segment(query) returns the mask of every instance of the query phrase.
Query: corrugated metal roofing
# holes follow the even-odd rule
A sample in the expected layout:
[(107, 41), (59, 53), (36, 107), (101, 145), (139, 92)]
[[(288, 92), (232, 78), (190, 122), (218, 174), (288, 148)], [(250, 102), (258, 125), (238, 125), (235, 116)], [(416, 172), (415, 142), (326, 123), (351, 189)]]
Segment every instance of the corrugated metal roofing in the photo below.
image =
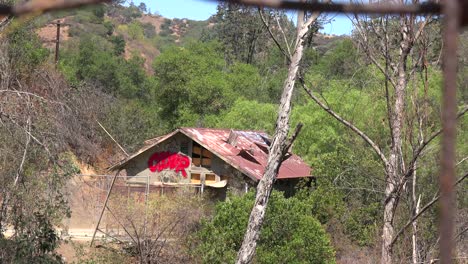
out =
[[(247, 131), (224, 129), (200, 128), (181, 128), (169, 134), (144, 142), (151, 143), (144, 146), (141, 150), (124, 160), (110, 168), (111, 170), (123, 167), (127, 162), (140, 154), (180, 132), (184, 134), (204, 147), (235, 168), (239, 170), (254, 180), (259, 180), (262, 176), (267, 163), (268, 155), (268, 148), (270, 143), (270, 139), (269, 135), (263, 132), (255, 131)], [(297, 155), (291, 154), (281, 165), (277, 179), (299, 178), (311, 176), (311, 168)], [(234, 139), (228, 144), (230, 136)]]

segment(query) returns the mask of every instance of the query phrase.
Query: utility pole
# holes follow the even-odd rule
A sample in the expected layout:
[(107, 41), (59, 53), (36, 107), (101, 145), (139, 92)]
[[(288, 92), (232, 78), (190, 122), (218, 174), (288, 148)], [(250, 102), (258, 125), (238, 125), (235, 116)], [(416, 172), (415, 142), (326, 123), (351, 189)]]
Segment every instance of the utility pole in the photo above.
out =
[(56, 24), (57, 26), (56, 41), (55, 58), (55, 67), (57, 68), (59, 60), (59, 54), (60, 38), (60, 34), (61, 22), (59, 19)]

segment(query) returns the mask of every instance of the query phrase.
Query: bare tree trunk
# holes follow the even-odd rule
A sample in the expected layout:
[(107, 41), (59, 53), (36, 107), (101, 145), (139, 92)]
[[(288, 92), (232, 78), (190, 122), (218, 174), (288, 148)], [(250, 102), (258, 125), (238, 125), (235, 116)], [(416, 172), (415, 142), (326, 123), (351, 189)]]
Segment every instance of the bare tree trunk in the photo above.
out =
[(405, 99), (408, 80), (407, 71), (407, 59), (410, 49), (409, 30), (405, 16), (400, 17), (400, 30), (401, 40), (399, 50), (399, 58), (397, 70), (397, 81), (395, 87), (395, 92), (393, 110), (392, 116), (390, 124), (392, 132), (392, 145), (390, 150), (389, 161), (387, 168), (385, 195), (384, 213), (383, 220), (384, 222), (382, 238), (382, 247), (381, 264), (392, 264), (392, 242), (394, 235), (394, 218), (397, 205), (397, 189), (401, 188), (404, 181), (403, 176), (404, 171), (402, 149), (402, 142), (403, 138), (402, 134), (403, 122), (405, 107)]
[[(391, 168), (390, 172), (386, 178), (387, 182), (385, 190), (385, 195), (386, 197), (384, 207), (383, 222), (382, 243), (381, 264), (388, 264), (392, 263), (392, 249), (391, 242), (394, 235), (394, 230), (393, 219), (395, 214), (396, 204), (396, 199), (393, 194), (395, 189), (395, 185), (391, 182), (393, 177), (391, 175), (395, 175)], [(389, 161), (392, 162), (392, 157), (390, 157)]]
[[(419, 249), (417, 236), (418, 226), (418, 222), (416, 219), (412, 224), (412, 256), (413, 264), (421, 263), (419, 261)], [(413, 192), (413, 202), (415, 205), (413, 217), (419, 214), (420, 206), (420, 195), (416, 202), (416, 194), (414, 190)], [(415, 186), (415, 184), (412, 185)]]
[(304, 23), (304, 12), (299, 12), (297, 25), (298, 31), (295, 50), (289, 66), (288, 76), (284, 83), (280, 105), (278, 111), (278, 115), (275, 132), (269, 151), (269, 155), (266, 168), (262, 178), (258, 184), (256, 197), (242, 245), (238, 253), (236, 263), (250, 263), (254, 256), (260, 231), (262, 226), (268, 202), (273, 185), (284, 157), (290, 145), (287, 141), (289, 126), (289, 122), (291, 107), (291, 99), (300, 63), (303, 53), (305, 37), (309, 30), (310, 25), (316, 20), (319, 14), (315, 14)]
[[(418, 162), (415, 160), (412, 178), (412, 191), (411, 195), (412, 211), (412, 218), (419, 214), (420, 206), (421, 196), (418, 197), (417, 192), (417, 178)], [(418, 233), (418, 220), (414, 220), (412, 224), (412, 258), (413, 264), (419, 263), (419, 254), (418, 237), (417, 239)], [(423, 121), (426, 116), (425, 112), (426, 108), (424, 105), (423, 114), (423, 118), (418, 118), (419, 134), (419, 145), (424, 144), (424, 136), (422, 126)], [(427, 87), (427, 80), (426, 78), (425, 87), (425, 92)]]

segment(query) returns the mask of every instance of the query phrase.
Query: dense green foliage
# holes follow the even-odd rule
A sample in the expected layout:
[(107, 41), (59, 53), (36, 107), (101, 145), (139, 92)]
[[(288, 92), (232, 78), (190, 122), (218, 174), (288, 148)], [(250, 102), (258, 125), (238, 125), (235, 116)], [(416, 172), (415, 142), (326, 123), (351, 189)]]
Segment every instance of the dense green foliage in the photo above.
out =
[[(334, 263), (334, 252), (330, 244), (330, 240), (319, 222), (311, 214), (311, 205), (305, 201), (294, 197), (290, 198), (284, 198), (283, 194), (276, 191), (272, 193), (264, 224), (261, 231), (261, 236), (254, 262), (259, 263)], [(201, 229), (193, 236), (196, 247), (194, 253), (201, 257), (203, 263), (233, 263), (241, 244), (254, 199), (254, 193), (251, 192), (241, 197), (231, 197), (226, 201), (217, 204), (213, 218), (202, 222)]]
[(168, 50), (156, 59), (153, 66), (158, 84), (156, 88), (156, 100), (161, 108), (161, 117), (172, 124), (172, 128), (186, 124), (197, 125), (193, 121), (203, 124), (203, 119), (209, 115), (217, 115), (224, 110), (230, 109), (236, 98), (249, 98), (262, 93), (259, 83), (260, 77), (257, 69), (249, 65), (239, 63), (226, 67), (219, 44), (215, 42), (208, 43), (192, 43), (182, 47), (175, 47)]
[(42, 47), (41, 43), (37, 35), (29, 33), (27, 29), (19, 27), (8, 35), (8, 38), (10, 42), (8, 46), (8, 52), (12, 64), (11, 68), (15, 70), (18, 75), (22, 77), (26, 77), (33, 69), (37, 68), (40, 64), (44, 62), (49, 54), (48, 50)]

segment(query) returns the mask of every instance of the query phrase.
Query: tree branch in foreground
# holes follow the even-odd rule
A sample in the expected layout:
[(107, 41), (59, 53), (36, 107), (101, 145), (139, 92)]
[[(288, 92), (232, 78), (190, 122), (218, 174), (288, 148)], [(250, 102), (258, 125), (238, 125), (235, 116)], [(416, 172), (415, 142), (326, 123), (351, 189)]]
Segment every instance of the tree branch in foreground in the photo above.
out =
[(19, 16), (34, 13), (38, 13), (59, 10), (81, 7), (82, 6), (102, 3), (106, 2), (110, 2), (110, 0), (57, 0), (53, 1), (47, 0), (33, 0), (25, 3), (13, 6), (5, 5), (0, 5), (0, 15), (6, 15)]
[(409, 5), (405, 4), (387, 4), (383, 3), (373, 4), (344, 4), (333, 3), (333, 4), (317, 2), (305, 2), (290, 0), (222, 0), (219, 2), (226, 2), (250, 6), (259, 6), (295, 10), (303, 10), (317, 12), (348, 13), (388, 14), (393, 14), (397, 15), (404, 14), (440, 14), (442, 11), (442, 4), (430, 2), (423, 4), (413, 4)]

